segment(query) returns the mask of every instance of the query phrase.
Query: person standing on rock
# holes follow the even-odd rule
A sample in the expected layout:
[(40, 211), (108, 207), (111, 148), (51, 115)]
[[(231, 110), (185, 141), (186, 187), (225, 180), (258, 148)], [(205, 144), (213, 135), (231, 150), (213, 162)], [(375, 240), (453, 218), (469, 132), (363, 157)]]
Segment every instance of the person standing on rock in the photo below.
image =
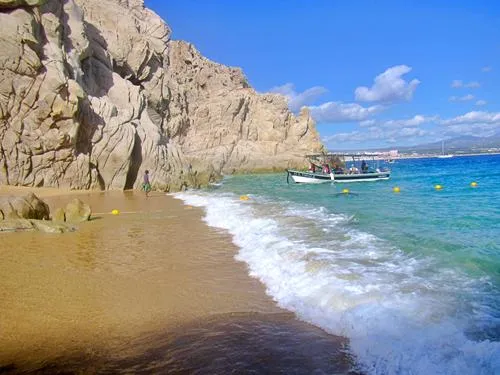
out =
[(146, 197), (148, 197), (151, 190), (151, 186), (149, 178), (149, 172), (147, 169), (144, 174), (142, 188), (146, 194)]

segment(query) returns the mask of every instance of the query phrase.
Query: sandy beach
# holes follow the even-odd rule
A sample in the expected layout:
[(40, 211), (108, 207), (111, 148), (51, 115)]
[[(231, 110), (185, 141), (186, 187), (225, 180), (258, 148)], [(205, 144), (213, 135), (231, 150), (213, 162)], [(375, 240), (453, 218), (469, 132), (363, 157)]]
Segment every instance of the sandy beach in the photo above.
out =
[[(162, 356), (173, 347), (164, 341), (210, 321), (217, 326), (221, 321), (242, 328), (242, 321), (249, 323), (253, 332), (256, 325), (250, 321), (257, 316), (273, 317), (271, 326), (291, 325), (286, 332), (301, 331), (327, 338), (331, 345), (338, 346), (339, 342), (321, 331), (293, 319), (293, 315), (282, 310), (266, 295), (264, 287), (259, 281), (248, 276), (246, 265), (233, 259), (237, 251), (228, 234), (206, 226), (201, 220), (203, 212), (163, 193), (153, 192), (148, 199), (139, 191), (116, 192), (81, 192), (41, 189), (10, 188), (2, 186), (0, 190), (1, 195), (17, 195), (32, 191), (48, 203), (52, 211), (77, 196), (93, 208), (92, 220), (79, 225), (76, 232), (55, 235), (32, 232), (1, 234), (0, 249), (0, 369), (13, 372), (46, 369), (65, 369), (72, 366), (86, 373), (117, 358), (134, 357), (141, 364), (144, 360), (141, 353), (147, 353), (151, 345), (164, 347)], [(113, 209), (120, 210), (120, 215), (111, 215)], [(221, 331), (231, 329), (225, 325)], [(72, 358), (77, 363), (69, 365)]]

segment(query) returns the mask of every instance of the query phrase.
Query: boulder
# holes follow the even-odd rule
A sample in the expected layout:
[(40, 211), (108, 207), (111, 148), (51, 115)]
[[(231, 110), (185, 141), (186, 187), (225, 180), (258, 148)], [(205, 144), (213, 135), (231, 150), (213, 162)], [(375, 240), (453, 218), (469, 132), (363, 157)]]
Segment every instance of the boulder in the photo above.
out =
[(52, 217), (52, 221), (57, 222), (65, 222), (65, 212), (63, 208), (58, 208), (53, 212)]
[(8, 232), (19, 231), (34, 230), (35, 228), (33, 224), (30, 220), (26, 219), (6, 219), (8, 220), (4, 220), (0, 221), (0, 232)]
[(20, 218), (25, 219), (31, 219), (48, 220), (50, 216), (50, 210), (48, 205), (32, 193), (22, 197), (10, 196), (0, 197), (0, 211), (2, 211), (2, 215), (0, 215), (3, 219), (16, 219)]
[(71, 202), (67, 204), (65, 210), (64, 209), (65, 215), (65, 221), (69, 223), (78, 223), (90, 220), (91, 213), (91, 209), (89, 205), (83, 202), (80, 199), (76, 198), (71, 201)]
[(75, 199), (66, 205), (66, 211), (61, 208), (55, 210), (52, 221), (48, 220), (50, 216), (49, 206), (34, 194), (30, 193), (23, 197), (15, 196), (8, 196), (0, 197), (0, 232), (15, 231), (37, 230), (41, 232), (50, 233), (62, 233), (74, 231), (75, 227), (65, 222), (66, 218), (69, 223), (76, 223), (89, 220), (91, 212), (90, 206), (77, 199)]
[(50, 209), (47, 203), (37, 197), (34, 193), (30, 193), (24, 197), (26, 201), (32, 208), (31, 219), (44, 220), (50, 220)]
[(9, 219), (0, 221), (0, 232), (8, 232), (31, 231), (38, 231), (46, 233), (60, 233), (71, 232), (75, 230), (75, 227), (67, 224), (61, 223), (57, 223), (49, 221), (43, 220), (14, 219), (13, 219)]
[(48, 233), (63, 233), (75, 231), (75, 227), (62, 223), (58, 223), (49, 221), (31, 220), (31, 222), (34, 228), (35, 229), (41, 232)]

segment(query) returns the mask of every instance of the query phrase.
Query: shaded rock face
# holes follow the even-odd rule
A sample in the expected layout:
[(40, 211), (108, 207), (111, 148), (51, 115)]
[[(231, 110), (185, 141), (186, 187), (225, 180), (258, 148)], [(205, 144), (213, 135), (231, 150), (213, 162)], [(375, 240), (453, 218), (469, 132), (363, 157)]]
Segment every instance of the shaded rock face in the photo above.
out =
[(281, 168), (304, 164), (303, 155), (323, 150), (314, 124), (306, 110), (296, 117), (288, 111), (285, 99), (278, 95), (260, 95), (251, 88), (240, 70), (214, 63), (205, 58), (190, 44), (170, 40), (170, 29), (156, 14), (145, 8), (142, 0), (0, 0), (0, 184), (66, 187), (77, 189), (122, 189), (140, 187), (143, 170), (150, 169), (153, 188), (165, 190), (179, 190), (189, 186), (197, 187), (207, 183), (223, 172)]
[(8, 196), (0, 197), (0, 220), (17, 219), (27, 219), (48, 220), (50, 216), (50, 209), (48, 205), (33, 194), (32, 193), (22, 197), (12, 197)]

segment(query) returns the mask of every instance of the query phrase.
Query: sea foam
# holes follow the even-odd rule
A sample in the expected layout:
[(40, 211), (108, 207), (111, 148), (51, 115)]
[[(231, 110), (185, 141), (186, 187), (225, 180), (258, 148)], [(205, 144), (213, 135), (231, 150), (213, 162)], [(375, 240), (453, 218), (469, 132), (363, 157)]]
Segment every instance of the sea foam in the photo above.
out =
[(333, 334), (350, 338), (350, 349), (361, 371), (374, 374), (500, 374), (500, 342), (475, 341), (467, 337), (466, 332), (472, 321), (482, 319), (488, 314), (487, 306), (469, 303), (481, 287), (476, 280), (471, 280), (456, 270), (439, 268), (431, 258), (413, 258), (373, 235), (356, 229), (351, 223), (353, 218), (330, 213), (321, 207), (302, 206), (266, 201), (257, 197), (241, 202), (236, 195), (205, 192), (185, 192), (174, 195), (188, 204), (206, 208), (205, 220), (208, 225), (228, 230), (239, 249), (237, 259), (248, 263), (251, 276), (258, 278), (266, 287), (266, 291), (281, 307), (294, 312), (298, 318), (320, 327)]

